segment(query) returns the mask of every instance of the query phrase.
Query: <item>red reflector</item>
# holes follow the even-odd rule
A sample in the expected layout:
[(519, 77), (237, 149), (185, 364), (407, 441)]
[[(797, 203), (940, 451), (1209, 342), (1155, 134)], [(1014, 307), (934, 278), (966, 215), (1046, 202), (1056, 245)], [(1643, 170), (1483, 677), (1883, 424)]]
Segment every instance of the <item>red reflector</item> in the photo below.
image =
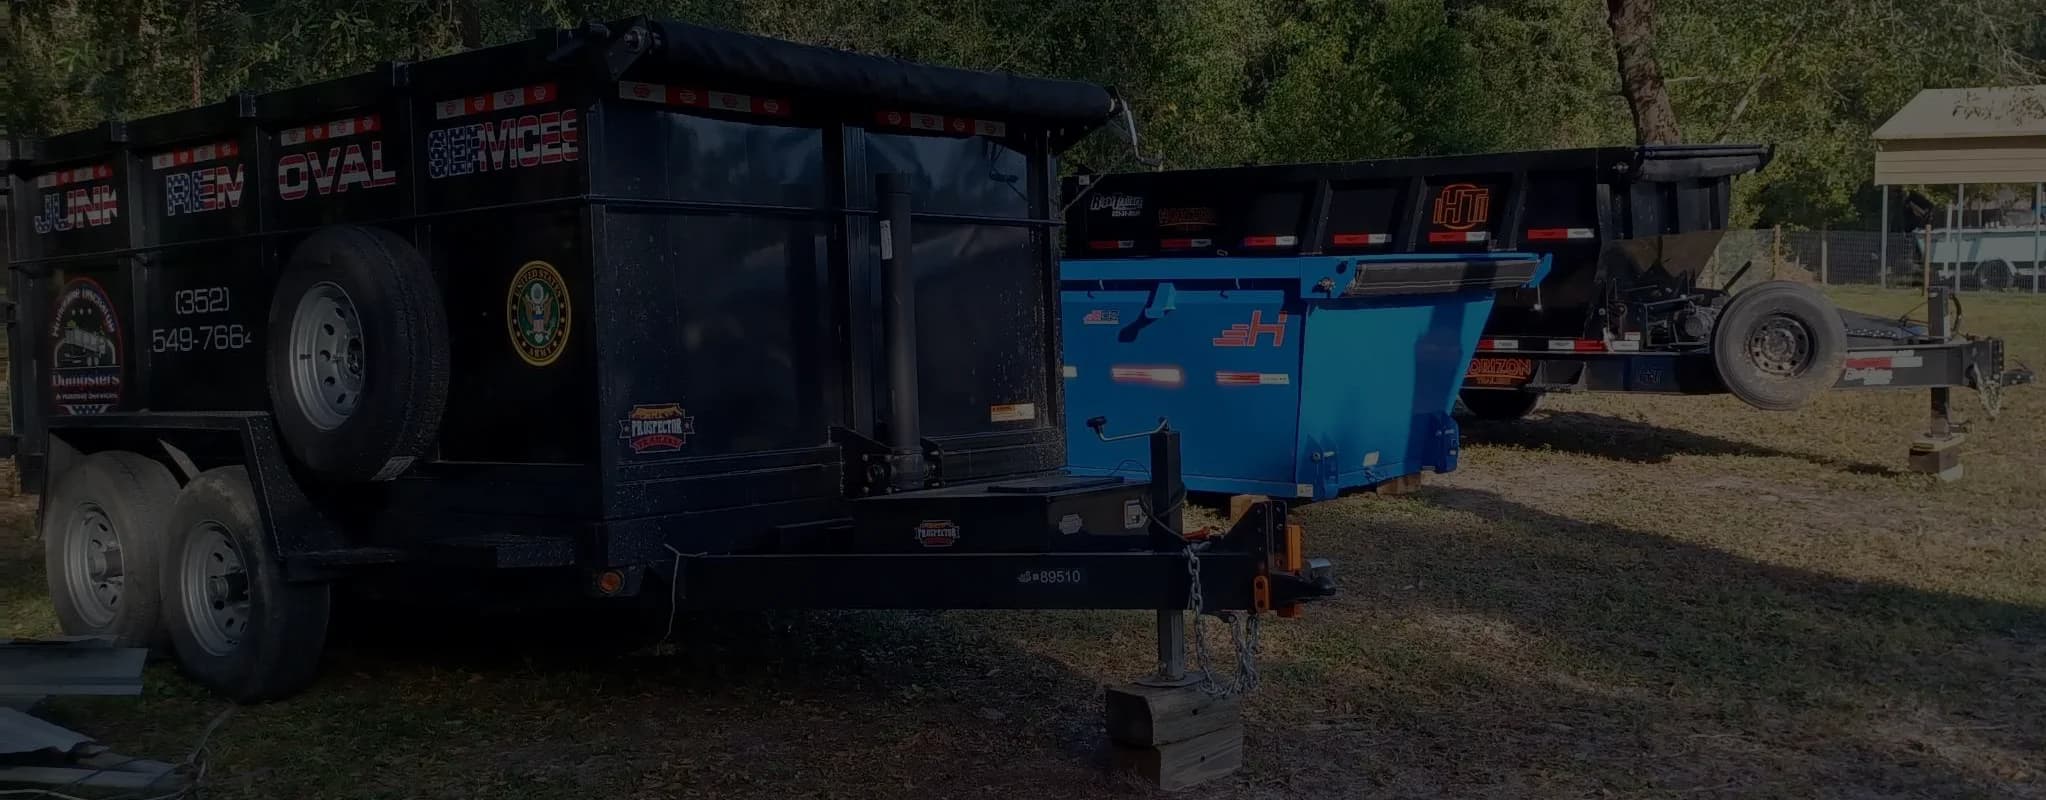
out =
[(1585, 340), (1582, 339), (1574, 341), (1574, 351), (1579, 352), (1602, 352), (1606, 349), (1604, 341), (1596, 340)]
[(1388, 243), (1391, 238), (1388, 234), (1354, 233), (1350, 234), (1335, 234), (1331, 243), (1338, 246), (1366, 246), (1370, 245)]
[(1184, 239), (1165, 239), (1160, 242), (1160, 248), (1165, 249), (1189, 249), (1204, 248), (1212, 246), (1212, 239), (1196, 239), (1186, 238)]
[(1256, 236), (1246, 237), (1243, 241), (1243, 247), (1289, 247), (1297, 244), (1297, 237), (1289, 235), (1283, 236)]
[(1131, 249), (1135, 247), (1135, 242), (1131, 240), (1094, 240), (1089, 243), (1090, 249), (1099, 250), (1110, 250)]
[(1527, 238), (1531, 241), (1556, 241), (1568, 239), (1568, 229), (1530, 229)]
[(1489, 233), (1485, 231), (1449, 231), (1447, 232), (1431, 232), (1428, 237), (1430, 244), (1482, 242), (1489, 239)]

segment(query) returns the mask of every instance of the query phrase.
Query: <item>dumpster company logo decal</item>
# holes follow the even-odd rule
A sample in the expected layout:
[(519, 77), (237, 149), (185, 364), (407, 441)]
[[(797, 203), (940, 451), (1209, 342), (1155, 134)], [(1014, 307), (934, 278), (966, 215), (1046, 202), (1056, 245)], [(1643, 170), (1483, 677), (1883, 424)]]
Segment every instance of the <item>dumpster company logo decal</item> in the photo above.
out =
[(110, 182), (113, 177), (111, 165), (102, 164), (46, 173), (37, 177), (34, 182), (38, 189), (55, 190), (42, 195), (42, 212), (31, 219), (33, 228), (38, 235), (112, 225), (119, 215), (119, 193)]
[(372, 139), (366, 144), (355, 143), (324, 148), (323, 156), (321, 146), (331, 140), (383, 133), (380, 115), (372, 115), (282, 130), (277, 137), (281, 148), (311, 147), (311, 151), (288, 153), (279, 159), (276, 178), (280, 200), (295, 201), (314, 195), (325, 196), (349, 192), (350, 188), (371, 189), (392, 186), (398, 182), (398, 172), (386, 167), (384, 156), (384, 142)]
[(695, 433), (694, 420), (678, 403), (653, 405), (635, 405), (624, 419), (620, 420), (620, 439), (625, 441), (634, 455), (679, 451), (687, 442), (689, 436)]
[(914, 540), (925, 548), (935, 549), (952, 547), (960, 538), (961, 530), (954, 522), (947, 520), (926, 520), (917, 525), (914, 532)]
[(1082, 321), (1084, 325), (1118, 325), (1120, 321), (1119, 309), (1091, 309), (1084, 315)]
[(1469, 184), (1453, 184), (1442, 188), (1433, 205), (1432, 221), (1435, 225), (1457, 231), (1467, 231), (1487, 223), (1489, 219), (1491, 192), (1490, 188)]
[(1253, 310), (1249, 324), (1235, 324), (1224, 330), (1220, 336), (1213, 338), (1212, 342), (1214, 347), (1257, 347), (1260, 335), (1271, 334), (1273, 347), (1282, 347), (1285, 335), (1288, 315), (1285, 311), (1278, 312), (1276, 322), (1264, 324), (1261, 310)]
[(530, 261), (515, 274), (508, 291), (507, 319), (512, 345), (522, 359), (532, 366), (548, 366), (558, 359), (568, 342), (572, 320), (569, 293), (564, 279), (552, 265), (543, 261)]
[(65, 413), (78, 415), (103, 413), (119, 402), (123, 381), (121, 363), (122, 347), (121, 324), (110, 299), (102, 287), (92, 279), (80, 278), (66, 284), (58, 299), (49, 332), (53, 347), (51, 379), (54, 404)]

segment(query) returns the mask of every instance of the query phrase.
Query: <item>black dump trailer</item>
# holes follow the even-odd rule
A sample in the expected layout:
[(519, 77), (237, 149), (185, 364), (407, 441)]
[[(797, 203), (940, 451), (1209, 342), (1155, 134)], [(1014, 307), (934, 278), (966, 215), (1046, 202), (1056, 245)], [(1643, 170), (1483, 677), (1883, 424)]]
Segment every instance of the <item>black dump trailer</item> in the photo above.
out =
[(1734, 294), (1709, 284), (1708, 269), (1728, 222), (1733, 179), (1767, 166), (1773, 151), (1754, 145), (1698, 145), (1601, 148), (1143, 173), (1078, 176), (1066, 190), (1088, 193), (1067, 215), (1070, 257), (1428, 253), (1525, 251), (1553, 255), (1553, 271), (1538, 288), (1502, 291), (1464, 384), (1463, 405), (1480, 418), (1517, 418), (1531, 412), (1544, 392), (1609, 391), (1691, 394), (1733, 393), (1759, 409), (1798, 408), (1829, 388), (1968, 386), (1994, 402), (2002, 387), (2032, 379), (2024, 369), (2006, 369), (2001, 340), (1956, 336), (1943, 327), (1841, 311), (1815, 289), (1774, 280)]
[(648, 602), (664, 607), (1160, 609), (1161, 663), (1180, 665), (1184, 611), (1287, 611), (1334, 588), (1326, 561), (1306, 559), (1283, 505), (1258, 503), (1223, 532), (1183, 532), (1176, 431), (1152, 430), (1152, 483), (1066, 476), (1056, 319), (1057, 153), (1109, 119), (1117, 100), (1097, 85), (930, 67), (657, 20), (636, 19), (539, 34), (530, 40), (9, 146), (14, 420), (24, 486), (41, 494), (51, 593), (66, 631), (173, 645), (183, 669), (219, 691), (249, 701), (290, 694), (313, 676), (335, 581), (386, 581), (406, 592), (456, 583), (515, 587), (528, 602)]

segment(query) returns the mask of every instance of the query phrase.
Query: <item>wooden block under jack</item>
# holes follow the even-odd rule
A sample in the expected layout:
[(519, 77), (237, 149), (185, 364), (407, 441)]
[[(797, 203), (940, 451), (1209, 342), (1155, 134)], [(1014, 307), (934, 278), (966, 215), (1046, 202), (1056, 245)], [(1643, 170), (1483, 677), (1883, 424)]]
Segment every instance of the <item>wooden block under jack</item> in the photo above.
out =
[(1184, 789), (1230, 773), (1241, 767), (1243, 758), (1241, 697), (1211, 697), (1197, 683), (1181, 686), (1164, 687), (1133, 683), (1106, 689), (1105, 714), (1111, 745), (1112, 768), (1135, 773), (1146, 783), (1164, 790)]
[(1113, 744), (1112, 763), (1117, 770), (1133, 772), (1149, 784), (1166, 791), (1186, 789), (1229, 774), (1241, 768), (1243, 761), (1243, 739), (1240, 725), (1233, 725), (1184, 741), (1148, 747)]
[(1212, 697), (1197, 685), (1162, 687), (1132, 683), (1108, 688), (1105, 694), (1105, 717), (1108, 733), (1112, 741), (1125, 746), (1147, 747), (1185, 741), (1225, 728), (1241, 730), (1241, 697)]
[(1943, 482), (1951, 482), (1961, 479), (1963, 470), (1960, 462), (1958, 446), (1965, 437), (1957, 434), (1939, 438), (1921, 437), (1912, 444), (1908, 458), (1909, 467), (1912, 471), (1933, 475)]

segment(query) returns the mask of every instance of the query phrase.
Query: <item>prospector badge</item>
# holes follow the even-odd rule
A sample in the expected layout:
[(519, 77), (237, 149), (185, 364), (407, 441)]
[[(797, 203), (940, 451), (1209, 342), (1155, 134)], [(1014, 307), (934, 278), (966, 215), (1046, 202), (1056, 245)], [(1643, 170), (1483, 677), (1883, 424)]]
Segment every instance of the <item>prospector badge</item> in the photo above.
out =
[(523, 360), (532, 366), (546, 366), (556, 361), (568, 342), (571, 329), (571, 305), (565, 280), (551, 264), (543, 261), (531, 261), (522, 266), (509, 287), (507, 317), (512, 345)]

